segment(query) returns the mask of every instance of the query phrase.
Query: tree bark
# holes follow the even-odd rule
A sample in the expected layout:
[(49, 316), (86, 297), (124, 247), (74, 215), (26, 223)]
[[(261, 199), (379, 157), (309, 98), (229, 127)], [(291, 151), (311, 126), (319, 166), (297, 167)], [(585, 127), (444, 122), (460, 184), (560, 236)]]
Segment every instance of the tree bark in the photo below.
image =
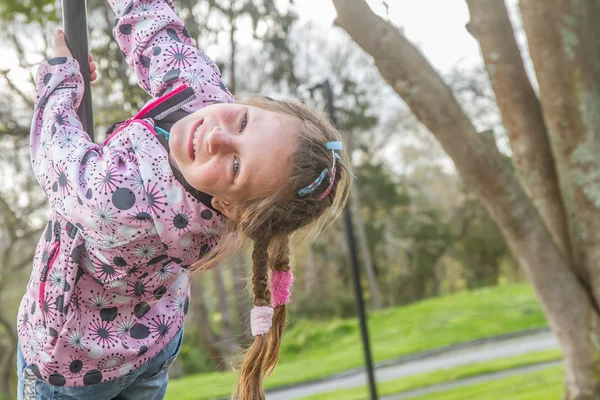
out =
[(234, 306), (237, 316), (237, 333), (240, 343), (243, 348), (247, 347), (252, 343), (253, 339), (250, 333), (250, 311), (252, 307), (251, 298), (248, 288), (248, 281), (246, 271), (246, 265), (243, 251), (238, 251), (231, 257), (231, 267), (235, 302)]
[(11, 343), (10, 347), (3, 349), (2, 356), (0, 363), (0, 395), (5, 394), (10, 394), (16, 392), (16, 387), (15, 371), (16, 349), (17, 343)]
[(307, 264), (305, 268), (304, 293), (305, 297), (306, 296), (310, 295), (313, 291), (314, 286), (316, 281), (315, 257), (313, 248), (312, 243), (308, 243), (307, 250)]
[(15, 360), (16, 349), (18, 341), (13, 325), (0, 313), (0, 326), (4, 327), (3, 337), (7, 340), (8, 344), (0, 347), (3, 350), (0, 354), (0, 395), (4, 393), (11, 393), (12, 389), (12, 383)]
[(222, 316), (221, 325), (220, 343), (228, 357), (232, 356), (238, 352), (239, 348), (237, 341), (234, 335), (232, 309), (228, 297), (228, 293), (225, 287), (223, 276), (222, 277), (223, 271), (218, 267), (212, 270), (214, 277), (216, 292), (218, 300), (218, 309)]
[(193, 299), (192, 303), (198, 330), (208, 356), (215, 364), (217, 369), (221, 371), (227, 370), (227, 366), (224, 358), (220, 350), (217, 345), (218, 340), (216, 335), (212, 330), (208, 311), (205, 304), (203, 289), (200, 282), (197, 282), (195, 286), (195, 292), (191, 299)]
[(504, 2), (495, 0), (467, 0), (472, 20), (467, 26), (469, 31), (479, 42), (489, 78), (495, 93), (503, 124), (508, 132), (514, 163), (525, 191), (535, 204), (554, 239), (569, 260), (570, 258), (570, 242), (567, 219), (562, 199), (550, 143), (544, 121), (540, 104), (527, 75)]
[(231, 0), (230, 3), (229, 15), (230, 23), (230, 69), (231, 73), (230, 82), (230, 89), (232, 93), (236, 93), (236, 43), (235, 39), (236, 27), (236, 21), (237, 17), (234, 6), (236, 0)]
[(600, 31), (595, 18), (600, 18), (600, 4), (592, 1), (573, 2), (562, 0), (555, 0), (542, 7), (531, 1), (520, 0), (520, 5), (531, 54), (540, 88), (541, 98), (545, 119), (555, 151), (568, 213), (574, 229), (575, 261), (588, 270), (596, 302), (600, 303), (600, 273), (597, 267), (600, 263), (600, 227), (597, 222), (600, 215), (600, 160), (596, 154), (599, 144), (600, 117), (597, 113), (600, 93), (600, 49), (598, 42)]
[[(510, 248), (532, 284), (546, 317), (560, 344), (565, 362), (569, 399), (597, 398), (600, 394), (598, 384), (600, 351), (593, 343), (599, 343), (600, 321), (591, 298), (570, 267), (570, 262), (555, 241), (540, 216), (491, 138), (478, 134), (449, 89), (431, 66), (397, 29), (373, 13), (364, 0), (333, 0), (338, 16), (335, 23), (347, 31), (357, 44), (374, 57), (375, 63), (381, 74), (392, 87), (405, 101), (419, 120), (435, 135), (454, 162), (467, 185), (478, 194), (503, 234)], [(543, 25), (550, 27), (551, 23), (546, 19)], [(555, 101), (561, 100), (561, 96), (554, 96)], [(536, 11), (543, 8), (537, 3)], [(542, 40), (550, 40), (545, 35)]]
[[(600, 31), (596, 21), (600, 16), (600, 4), (590, 0), (575, 2), (560, 0), (550, 1), (542, 8), (536, 2), (520, 0), (520, 6), (524, 25), (540, 89), (541, 101), (552, 144), (555, 150), (557, 166), (567, 211), (572, 228), (575, 263), (588, 273), (591, 292), (596, 304), (600, 304), (600, 227), (597, 221), (600, 216), (600, 162), (598, 156), (600, 117), (598, 113), (600, 90), (600, 48), (598, 42)], [(598, 343), (598, 330), (594, 327), (587, 332), (588, 340), (581, 345), (588, 347), (590, 355), (584, 360), (568, 362), (566, 382), (567, 399), (582, 399), (600, 396), (600, 366), (588, 358), (595, 356), (597, 361), (600, 350)]]

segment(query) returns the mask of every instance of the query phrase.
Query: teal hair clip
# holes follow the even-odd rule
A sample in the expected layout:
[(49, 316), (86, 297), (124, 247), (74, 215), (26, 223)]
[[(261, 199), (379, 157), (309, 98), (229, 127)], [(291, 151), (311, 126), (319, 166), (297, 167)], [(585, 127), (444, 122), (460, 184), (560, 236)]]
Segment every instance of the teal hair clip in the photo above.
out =
[(327, 147), (325, 148), (332, 150), (334, 155), (334, 162), (336, 158), (337, 159), (345, 170), (352, 176), (352, 178), (356, 179), (356, 178), (349, 167), (345, 165), (345, 164), (340, 156), (336, 151), (340, 151), (343, 150), (343, 146), (342, 142), (338, 141), (333, 141), (331, 142), (327, 142), (325, 146)]
[(330, 141), (325, 144), (325, 148), (332, 151), (332, 164), (331, 169), (325, 168), (313, 182), (304, 188), (298, 191), (299, 196), (306, 196), (315, 190), (324, 180), (328, 173), (330, 174), (329, 184), (323, 193), (319, 196), (319, 200), (322, 200), (331, 190), (334, 184), (336, 167), (336, 161), (338, 160), (344, 169), (354, 178), (355, 178), (350, 169), (345, 165), (337, 151), (343, 150), (343, 144), (339, 141)]

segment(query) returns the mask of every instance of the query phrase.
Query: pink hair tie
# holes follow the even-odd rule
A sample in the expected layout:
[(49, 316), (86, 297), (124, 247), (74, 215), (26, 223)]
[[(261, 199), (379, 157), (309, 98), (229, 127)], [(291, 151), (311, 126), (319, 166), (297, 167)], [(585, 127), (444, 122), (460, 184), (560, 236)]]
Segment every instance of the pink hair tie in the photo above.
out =
[(271, 289), (273, 308), (274, 308), (280, 305), (287, 304), (290, 302), (291, 290), (291, 286), (294, 278), (291, 270), (284, 271), (274, 270), (271, 275)]
[(254, 307), (251, 312), (251, 332), (253, 336), (262, 335), (268, 333), (271, 327), (274, 310), (272, 307), (266, 306), (262, 306), (260, 307)]

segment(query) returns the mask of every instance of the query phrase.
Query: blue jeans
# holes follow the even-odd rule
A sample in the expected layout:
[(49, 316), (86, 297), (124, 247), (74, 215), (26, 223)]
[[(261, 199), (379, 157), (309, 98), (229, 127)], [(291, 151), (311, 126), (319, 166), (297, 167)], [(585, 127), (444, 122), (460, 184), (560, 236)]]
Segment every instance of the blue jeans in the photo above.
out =
[(76, 387), (62, 387), (54, 386), (39, 379), (28, 369), (19, 344), (17, 358), (18, 394), (17, 400), (113, 400), (163, 400), (167, 387), (169, 370), (180, 351), (183, 337), (183, 327), (178, 334), (168, 343), (166, 347), (147, 363), (123, 376), (109, 381), (88, 386)]

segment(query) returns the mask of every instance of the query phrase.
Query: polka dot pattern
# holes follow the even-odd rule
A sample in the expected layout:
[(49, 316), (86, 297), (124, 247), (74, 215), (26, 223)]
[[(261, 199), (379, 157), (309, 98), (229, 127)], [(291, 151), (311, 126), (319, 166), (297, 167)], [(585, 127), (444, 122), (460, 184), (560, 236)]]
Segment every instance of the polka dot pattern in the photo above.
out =
[[(210, 251), (218, 243), (223, 225), (222, 216), (200, 202), (174, 176), (169, 166), (169, 155), (155, 135), (152, 120), (139, 115), (120, 124), (103, 145), (94, 144), (83, 130), (76, 114), (84, 89), (78, 63), (70, 57), (58, 57), (41, 64), (37, 77), (37, 93), (31, 132), (31, 153), (34, 172), (49, 200), (51, 216), (36, 249), (31, 276), (19, 308), (18, 332), (25, 359), (37, 377), (56, 386), (79, 386), (92, 385), (119, 377), (139, 367), (160, 352), (179, 330), (189, 309), (189, 277), (188, 266)], [(183, 111), (192, 112), (209, 104), (234, 101), (213, 61), (194, 46), (189, 34), (176, 14), (171, 0), (107, 0), (115, 13), (114, 34), (128, 63), (133, 69), (140, 85), (152, 98), (144, 109), (161, 104), (160, 97), (183, 86), (193, 89), (195, 97), (182, 107)]]

